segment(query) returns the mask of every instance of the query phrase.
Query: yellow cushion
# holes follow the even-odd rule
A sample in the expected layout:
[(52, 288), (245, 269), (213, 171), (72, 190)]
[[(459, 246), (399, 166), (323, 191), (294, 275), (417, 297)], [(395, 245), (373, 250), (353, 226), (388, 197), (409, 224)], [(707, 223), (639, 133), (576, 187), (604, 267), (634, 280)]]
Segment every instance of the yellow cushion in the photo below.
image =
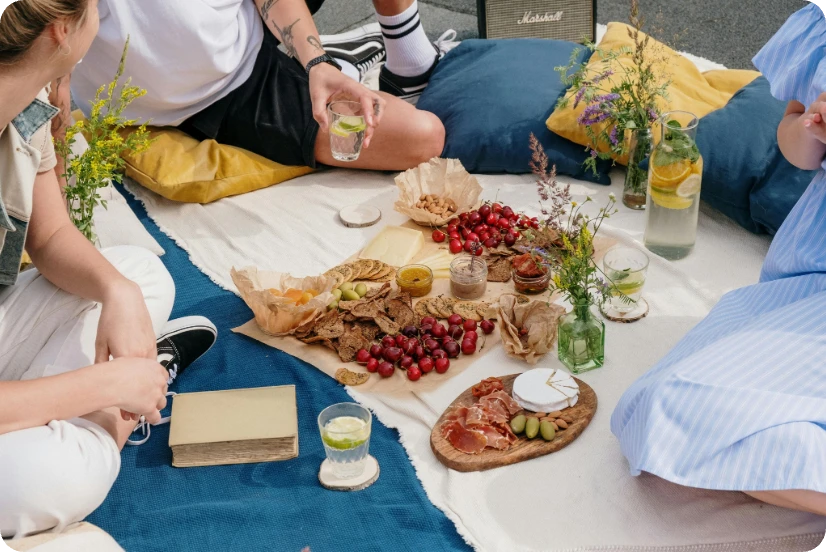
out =
[(169, 128), (151, 128), (150, 133), (154, 141), (147, 151), (136, 155), (129, 154), (124, 156), (126, 163), (126, 175), (165, 198), (179, 202), (207, 203), (226, 197), (245, 193), (274, 185), (313, 172), (310, 167), (281, 165), (258, 155), (239, 148), (220, 144), (213, 140), (199, 141), (178, 130)]
[[(701, 73), (691, 61), (663, 44), (651, 38), (648, 48), (661, 55), (665, 54), (669, 60), (668, 68), (673, 82), (668, 90), (669, 98), (659, 106), (663, 112), (676, 110), (687, 111), (701, 117), (724, 106), (736, 91), (748, 84), (760, 75), (757, 71), (737, 70), (714, 70)], [(548, 129), (561, 136), (581, 145), (589, 145), (589, 139), (583, 126), (577, 123), (577, 119), (586, 107), (583, 101), (576, 109), (571, 101), (567, 107), (555, 110), (546, 122)], [(630, 51), (635, 47), (633, 41), (628, 35), (629, 26), (621, 23), (609, 23), (606, 34), (598, 46), (605, 51), (611, 51), (627, 48), (630, 52), (620, 56), (616, 62), (628, 67), (632, 64)], [(600, 55), (594, 54), (588, 64), (588, 70), (596, 74), (602, 67)], [(627, 156), (615, 160), (623, 165), (627, 164)], [(599, 151), (607, 151), (607, 147), (601, 147)], [(615, 75), (622, 72), (615, 69)]]

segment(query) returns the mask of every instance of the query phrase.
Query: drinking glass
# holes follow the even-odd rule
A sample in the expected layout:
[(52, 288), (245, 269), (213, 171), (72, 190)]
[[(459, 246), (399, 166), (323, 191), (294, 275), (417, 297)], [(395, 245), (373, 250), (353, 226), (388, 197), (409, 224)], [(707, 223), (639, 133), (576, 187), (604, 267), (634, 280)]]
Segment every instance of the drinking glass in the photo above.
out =
[(361, 103), (349, 101), (334, 101), (328, 107), (328, 118), (330, 126), (330, 140), (332, 156), (337, 160), (347, 162), (356, 161), (359, 157), (366, 129), (366, 123), (364, 118)]
[(358, 477), (364, 471), (369, 450), (372, 416), (369, 410), (356, 403), (340, 403), (328, 407), (319, 414), (318, 423), (327, 458), (334, 476), (343, 479)]
[(649, 258), (645, 253), (635, 248), (623, 247), (617, 247), (608, 251), (603, 258), (604, 271), (611, 289), (610, 309), (621, 314), (627, 313), (636, 308), (641, 296), (649, 264)]

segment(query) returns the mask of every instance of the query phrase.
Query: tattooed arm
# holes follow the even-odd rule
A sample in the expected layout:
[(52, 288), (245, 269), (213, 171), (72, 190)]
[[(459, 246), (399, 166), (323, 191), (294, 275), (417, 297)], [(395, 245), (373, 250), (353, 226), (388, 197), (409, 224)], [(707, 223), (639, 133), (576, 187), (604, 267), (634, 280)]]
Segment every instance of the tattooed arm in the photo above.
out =
[[(57, 79), (51, 83), (51, 88), (49, 96), (49, 100), (51, 104), (60, 109), (60, 113), (52, 120), (52, 125), (51, 129), (52, 135), (56, 141), (60, 141), (65, 138), (66, 130), (73, 122), (71, 111), (70, 74)], [(61, 189), (66, 186), (66, 180), (62, 175), (66, 172), (63, 158), (58, 155), (55, 170)]]
[(254, 0), (265, 24), (283, 44), (288, 55), (297, 59), (302, 65), (306, 65), (309, 61), (324, 53), (315, 24), (304, 0)]

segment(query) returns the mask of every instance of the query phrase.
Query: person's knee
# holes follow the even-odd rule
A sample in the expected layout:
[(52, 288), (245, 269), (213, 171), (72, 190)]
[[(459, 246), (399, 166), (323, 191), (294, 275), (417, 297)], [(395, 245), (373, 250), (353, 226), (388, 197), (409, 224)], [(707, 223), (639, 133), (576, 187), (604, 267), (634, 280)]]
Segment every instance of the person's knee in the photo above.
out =
[(413, 162), (413, 166), (426, 162), (435, 157), (441, 156), (445, 146), (445, 128), (441, 121), (434, 114), (424, 111), (420, 111), (418, 119), (415, 125), (414, 135), (411, 138), (410, 142), (415, 146), (411, 148), (411, 152), (414, 157)]
[(97, 508), (107, 496), (120, 470), (120, 456), (113, 439), (101, 429), (80, 427), (65, 421), (53, 421), (49, 425), (0, 436), (0, 472), (9, 476), (0, 478), (0, 531), (4, 531), (4, 536), (21, 536), (55, 528), (61, 529), (71, 523), (82, 520)]
[(171, 275), (159, 257), (145, 248), (134, 246), (119, 246), (103, 250), (102, 253), (123, 276), (137, 284), (141, 289), (148, 304), (152, 304), (150, 311), (155, 325), (162, 324), (166, 322), (174, 304), (175, 294), (175, 286)]

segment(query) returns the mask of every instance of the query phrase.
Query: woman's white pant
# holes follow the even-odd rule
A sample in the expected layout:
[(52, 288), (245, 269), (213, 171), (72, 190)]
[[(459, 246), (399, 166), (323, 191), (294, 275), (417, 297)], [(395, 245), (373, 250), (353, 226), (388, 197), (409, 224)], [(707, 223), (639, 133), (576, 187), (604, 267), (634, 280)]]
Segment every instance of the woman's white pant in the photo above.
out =
[[(0, 435), (0, 536), (19, 537), (50, 529), (61, 530), (69, 524), (83, 519), (101, 504), (112, 486), (120, 468), (120, 453), (114, 439), (102, 428), (84, 419), (76, 418), (71, 420), (53, 421), (47, 425)], [(0, 380), (34, 379), (74, 370), (94, 363), (96, 334), (100, 313), (99, 305), (59, 290), (34, 269), (20, 275), (17, 285), (0, 290)], [(138, 284), (142, 290), (157, 336), (168, 319), (173, 305), (175, 292), (172, 278), (158, 257), (143, 248), (124, 246), (104, 250), (103, 254), (124, 276)]]

